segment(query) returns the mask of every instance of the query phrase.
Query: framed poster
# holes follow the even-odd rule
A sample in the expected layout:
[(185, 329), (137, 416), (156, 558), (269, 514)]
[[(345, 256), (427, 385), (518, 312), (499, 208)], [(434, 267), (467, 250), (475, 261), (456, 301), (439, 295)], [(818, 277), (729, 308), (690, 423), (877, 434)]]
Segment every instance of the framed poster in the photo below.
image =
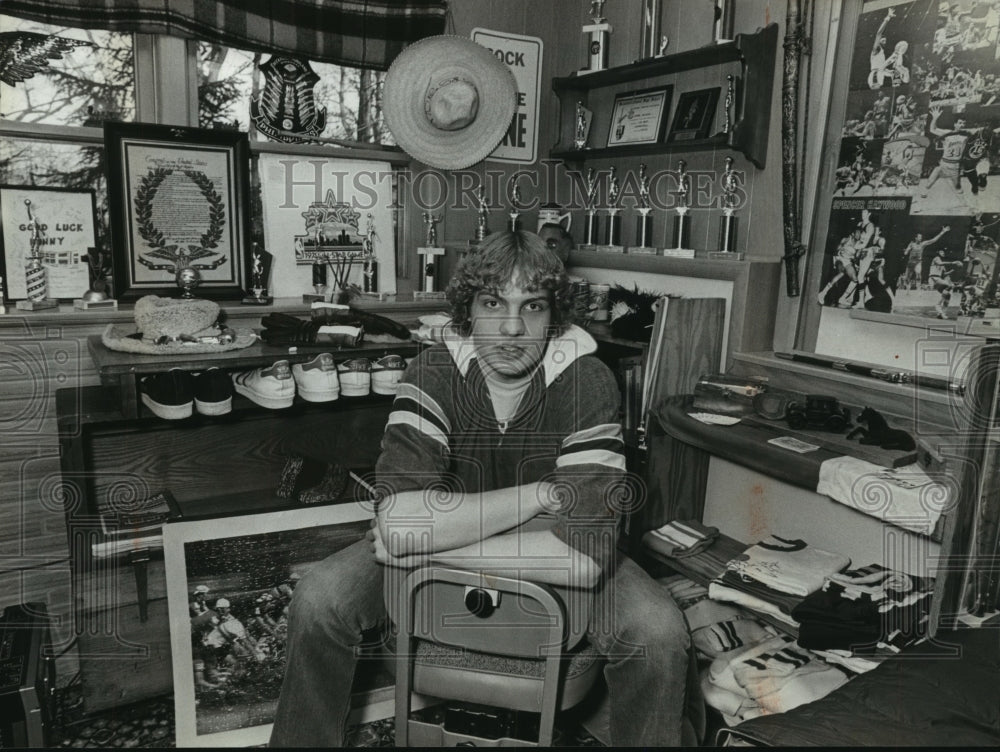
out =
[[(351, 502), (213, 519), (172, 522), (162, 527), (172, 654), (177, 747), (254, 746), (268, 743), (284, 672), (287, 631), (287, 606), (294, 597), (295, 584), (315, 563), (365, 537), (372, 515), (371, 503)], [(350, 722), (362, 722), (393, 714), (391, 678), (386, 689), (355, 696)], [(359, 707), (359, 698), (370, 705)]]
[(607, 147), (631, 144), (655, 144), (662, 140), (673, 89), (671, 85), (616, 94), (609, 131)]
[(140, 123), (105, 123), (104, 133), (109, 175), (109, 211), (113, 235), (113, 266), (117, 297), (125, 302), (150, 294), (172, 295), (177, 292), (175, 277), (180, 269), (193, 268), (201, 279), (194, 293), (199, 297), (218, 299), (241, 299), (248, 284), (249, 253), (248, 232), (249, 142), (245, 133)]
[(703, 139), (708, 137), (714, 120), (716, 107), (720, 93), (720, 87), (714, 87), (695, 91), (685, 92), (680, 96), (668, 139), (669, 142)]
[(87, 259), (88, 248), (96, 247), (96, 217), (94, 192), (27, 186), (4, 185), (0, 188), (0, 274), (3, 278), (7, 297), (14, 300), (27, 298), (25, 268), (33, 253), (33, 245), (44, 270), (48, 298), (68, 300), (80, 297), (90, 287)]

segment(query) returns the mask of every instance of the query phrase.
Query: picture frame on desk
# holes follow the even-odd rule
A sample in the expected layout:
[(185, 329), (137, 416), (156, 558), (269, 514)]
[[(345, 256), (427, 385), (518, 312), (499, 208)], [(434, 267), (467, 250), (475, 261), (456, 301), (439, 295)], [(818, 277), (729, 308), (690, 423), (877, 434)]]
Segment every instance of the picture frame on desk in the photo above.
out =
[[(294, 582), (327, 556), (364, 538), (374, 511), (369, 503), (358, 501), (212, 519), (181, 521), (164, 525), (163, 540), (171, 643), (177, 747), (254, 746), (268, 743), (284, 670), (287, 605), (294, 596)], [(392, 715), (392, 687), (355, 695), (352, 723)], [(219, 631), (220, 598), (228, 600), (228, 614), (239, 622), (221, 630), (234, 637), (225, 649), (214, 648), (213, 630)], [(195, 616), (191, 597), (199, 586), (207, 588), (206, 610)], [(276, 624), (272, 633), (260, 632), (257, 609)], [(218, 688), (205, 688), (206, 671), (216, 676)], [(257, 600), (266, 592), (272, 598), (264, 608)]]
[(88, 248), (96, 246), (97, 215), (94, 191), (4, 184), (0, 186), (0, 275), (7, 300), (27, 300), (26, 267), (31, 255), (30, 219), (27, 209), (30, 200), (31, 215), (38, 224), (41, 235), (41, 264), (45, 272), (48, 299), (68, 302), (78, 297), (89, 288), (90, 282), (87, 259)]
[(637, 144), (654, 144), (662, 142), (672, 98), (673, 85), (666, 85), (658, 87), (623, 92), (616, 95), (608, 132), (607, 146), (612, 147)]
[(667, 140), (668, 143), (705, 139), (709, 136), (714, 120), (721, 87), (713, 87), (682, 93), (679, 98)]
[(249, 285), (250, 253), (248, 212), (249, 180), (249, 141), (246, 133), (143, 123), (106, 122), (103, 130), (108, 166), (109, 213), (113, 234), (112, 259), (117, 298), (127, 303), (149, 294), (171, 297), (178, 295), (178, 272), (191, 267), (199, 280), (193, 290), (196, 297), (240, 301)]

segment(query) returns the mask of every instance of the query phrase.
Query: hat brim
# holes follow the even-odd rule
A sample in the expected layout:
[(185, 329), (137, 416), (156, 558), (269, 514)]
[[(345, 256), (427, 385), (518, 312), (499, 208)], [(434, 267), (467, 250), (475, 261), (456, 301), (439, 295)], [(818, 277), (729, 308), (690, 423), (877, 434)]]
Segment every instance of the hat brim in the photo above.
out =
[(215, 353), (243, 349), (257, 342), (257, 336), (253, 331), (235, 329), (236, 337), (233, 342), (226, 344), (171, 342), (157, 345), (133, 336), (138, 332), (136, 325), (121, 326), (109, 324), (102, 334), (102, 342), (108, 349), (128, 353), (162, 355), (179, 355)]
[[(415, 159), (429, 166), (441, 169), (463, 169), (480, 162), (496, 149), (506, 133), (517, 106), (517, 85), (512, 72), (485, 47), (465, 37), (439, 35), (421, 40), (409, 46), (397, 56), (386, 75), (383, 96), (383, 108), (386, 124), (399, 146)], [(439, 80), (453, 70), (458, 71), (475, 85), (479, 99), (479, 107), (474, 121), (466, 127), (450, 131), (437, 128), (427, 119), (424, 108), (425, 95), (432, 79)]]

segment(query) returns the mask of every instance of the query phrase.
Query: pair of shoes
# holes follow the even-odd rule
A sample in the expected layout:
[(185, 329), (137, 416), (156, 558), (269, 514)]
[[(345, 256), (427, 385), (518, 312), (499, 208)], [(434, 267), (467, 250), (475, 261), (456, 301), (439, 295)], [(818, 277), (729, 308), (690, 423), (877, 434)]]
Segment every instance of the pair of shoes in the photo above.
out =
[(392, 354), (383, 357), (373, 362), (367, 358), (354, 358), (338, 364), (342, 393), (346, 396), (365, 396), (372, 392), (382, 395), (395, 395), (401, 378), (407, 364), (404, 358), (398, 355)]
[(305, 400), (311, 402), (325, 402), (339, 399), (340, 387), (337, 368), (331, 353), (322, 353), (306, 363), (297, 363), (292, 366), (292, 375), (299, 395)]
[(140, 381), (141, 401), (156, 415), (164, 419), (175, 420), (190, 417), (195, 409), (201, 414), (216, 416), (231, 412), (233, 387), (227, 375), (215, 366), (195, 375), (176, 367), (166, 372), (145, 377)]
[(234, 373), (231, 376), (233, 387), (237, 393), (268, 409), (281, 409), (290, 407), (293, 403), (296, 390), (291, 368), (287, 360), (278, 360), (269, 367)]

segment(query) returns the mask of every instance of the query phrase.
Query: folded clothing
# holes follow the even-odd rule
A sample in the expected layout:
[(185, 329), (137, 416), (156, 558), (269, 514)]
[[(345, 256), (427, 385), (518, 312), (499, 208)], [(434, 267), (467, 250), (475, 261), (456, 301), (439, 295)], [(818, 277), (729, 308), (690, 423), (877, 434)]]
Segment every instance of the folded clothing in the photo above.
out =
[(674, 520), (656, 529), (648, 531), (643, 537), (643, 541), (646, 546), (664, 555), (674, 557), (692, 556), (708, 548), (719, 536), (718, 529), (693, 520), (686, 521)]
[(727, 564), (727, 569), (755, 580), (773, 589), (794, 595), (804, 596), (821, 589), (828, 575), (844, 570), (850, 565), (850, 559), (843, 555), (829, 552), (809, 545), (801, 539), (787, 539), (772, 535), (750, 547)]
[(727, 570), (709, 583), (709, 597), (714, 600), (735, 603), (760, 613), (767, 614), (794, 627), (797, 623), (791, 615), (791, 610), (800, 602), (798, 598), (768, 587), (750, 578), (745, 578), (735, 572)]

